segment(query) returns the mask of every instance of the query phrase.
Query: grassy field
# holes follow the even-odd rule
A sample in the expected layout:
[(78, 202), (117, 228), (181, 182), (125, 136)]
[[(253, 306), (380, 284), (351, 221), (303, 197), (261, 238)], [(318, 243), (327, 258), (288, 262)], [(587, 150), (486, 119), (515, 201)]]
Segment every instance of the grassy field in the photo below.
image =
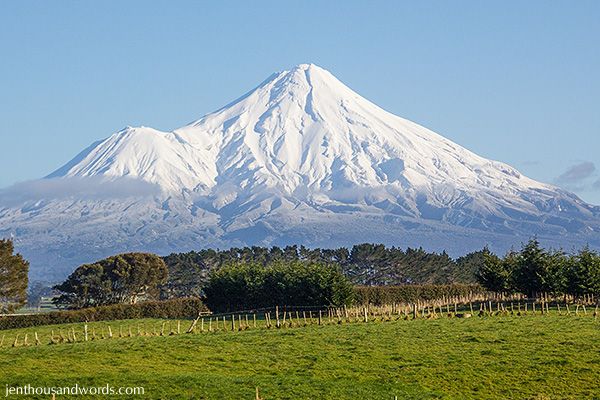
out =
[[(137, 398), (167, 399), (254, 399), (257, 386), (262, 399), (395, 399), (491, 399), (600, 399), (600, 322), (589, 316), (507, 316), (357, 323), (277, 329), (252, 329), (240, 332), (220, 332), (147, 337), (116, 338), (86, 342), (12, 348), (6, 341), (0, 351), (0, 395), (4, 396), (5, 385), (62, 386), (84, 385), (89, 386), (144, 386), (146, 395)], [(144, 320), (112, 323), (113, 332), (127, 332), (130, 325), (134, 334), (141, 324), (145, 330), (160, 329), (161, 321)], [(16, 331), (1, 331), (6, 337), (37, 331), (43, 339), (56, 327), (40, 327)], [(108, 324), (95, 322), (89, 326), (99, 332)], [(65, 331), (70, 327), (62, 324), (61, 329)]]

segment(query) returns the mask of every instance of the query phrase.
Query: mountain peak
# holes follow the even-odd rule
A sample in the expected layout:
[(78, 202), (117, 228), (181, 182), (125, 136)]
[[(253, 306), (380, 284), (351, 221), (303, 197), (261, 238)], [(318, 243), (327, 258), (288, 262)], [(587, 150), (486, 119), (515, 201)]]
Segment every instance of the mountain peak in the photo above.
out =
[(312, 63), (302, 63), (297, 65), (292, 69), (306, 70), (315, 69), (324, 69)]
[[(572, 194), (526, 177), (508, 165), (479, 156), (420, 125), (391, 114), (357, 94), (324, 69), (312, 64), (302, 64), (275, 74), (241, 98), (191, 124), (166, 132), (144, 127), (128, 127), (96, 143), (48, 177), (58, 179), (73, 177), (78, 184), (90, 176), (92, 184), (126, 177), (158, 185), (163, 191), (149, 198), (138, 192), (126, 200), (110, 191), (110, 185), (103, 188), (103, 200), (73, 196), (67, 201), (30, 202), (25, 206), (0, 209), (0, 224), (5, 232), (19, 233), (18, 239), (34, 248), (60, 249), (64, 245), (68, 254), (91, 254), (99, 249), (109, 254), (139, 248), (166, 253), (181, 248), (196, 248), (198, 244), (219, 246), (253, 244), (349, 245), (363, 241), (472, 251), (488, 243), (506, 249), (534, 234), (554, 240), (553, 244), (568, 245), (565, 239), (600, 244), (600, 208), (585, 203)], [(45, 253), (38, 265), (47, 265)], [(63, 188), (71, 182), (57, 181)], [(78, 263), (92, 261), (78, 258)]]
[[(170, 132), (163, 132), (144, 127), (127, 127), (59, 170), (66, 176), (131, 176), (155, 183), (172, 192), (198, 190), (218, 196), (224, 184), (236, 187), (227, 199), (232, 201), (264, 189), (274, 190), (294, 201), (300, 200), (318, 204), (325, 202), (358, 202), (387, 201), (397, 204), (399, 197), (411, 199), (403, 206), (406, 213), (417, 216), (421, 213), (417, 199), (427, 198), (430, 204), (445, 207), (462, 193), (485, 192), (494, 196), (500, 202), (507, 185), (515, 191), (539, 189), (550, 190), (548, 186), (524, 177), (509, 166), (484, 159), (425, 128), (387, 112), (357, 94), (324, 69), (314, 64), (299, 64), (291, 69), (274, 75), (245, 96), (191, 124)], [(364, 192), (366, 188), (386, 188), (377, 192)], [(222, 207), (224, 203), (219, 199), (217, 207)]]
[(282, 71), (283, 74), (288, 73), (302, 73), (308, 76), (315, 75), (319, 75), (324, 78), (329, 79), (333, 78), (333, 79), (337, 80), (333, 74), (326, 69), (315, 64), (311, 63), (303, 63), (295, 66), (288, 71)]

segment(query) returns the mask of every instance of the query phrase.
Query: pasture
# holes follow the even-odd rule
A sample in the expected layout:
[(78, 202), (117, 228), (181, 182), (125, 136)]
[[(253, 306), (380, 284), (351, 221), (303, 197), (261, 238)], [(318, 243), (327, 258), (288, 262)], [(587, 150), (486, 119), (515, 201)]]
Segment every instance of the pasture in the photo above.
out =
[[(446, 399), (600, 399), (600, 323), (591, 313), (567, 316), (551, 311), (543, 315), (503, 315), (466, 318), (370, 318), (368, 323), (359, 318), (350, 321), (324, 318), (322, 325), (297, 320), (294, 326), (267, 329), (265, 320), (259, 320), (255, 329), (251, 320), (247, 329), (231, 331), (231, 325), (212, 326), (209, 333), (205, 320), (204, 333), (198, 328), (192, 333), (186, 333), (191, 321), (182, 322), (177, 335), (177, 321), (143, 320), (88, 323), (88, 342), (82, 340), (82, 324), (50, 326), (0, 331), (6, 337), (0, 351), (0, 385), (61, 386), (84, 385), (143, 386), (146, 399), (255, 399), (257, 386), (261, 399)], [(48, 345), (50, 334), (67, 336), (74, 329), (78, 341)], [(36, 332), (42, 344), (36, 346), (33, 339)], [(113, 338), (106, 337), (109, 324), (113, 333)], [(29, 346), (24, 346), (23, 339), (27, 332)], [(17, 335), (20, 339), (15, 348), (12, 341)]]

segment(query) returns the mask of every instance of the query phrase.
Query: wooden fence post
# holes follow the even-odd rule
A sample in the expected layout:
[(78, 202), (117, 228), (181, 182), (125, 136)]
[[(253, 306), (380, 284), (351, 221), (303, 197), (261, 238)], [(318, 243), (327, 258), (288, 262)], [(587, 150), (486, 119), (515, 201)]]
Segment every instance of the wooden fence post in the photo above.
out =
[(194, 330), (200, 317), (199, 314), (192, 322), (190, 326), (186, 332), (187, 333), (193, 333)]

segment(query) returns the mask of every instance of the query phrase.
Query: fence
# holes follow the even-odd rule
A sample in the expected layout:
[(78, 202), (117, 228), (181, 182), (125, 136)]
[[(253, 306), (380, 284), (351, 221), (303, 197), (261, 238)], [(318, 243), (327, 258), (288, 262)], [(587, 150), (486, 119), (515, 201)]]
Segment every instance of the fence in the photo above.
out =
[(92, 325), (86, 323), (68, 328), (52, 328), (49, 333), (41, 334), (37, 331), (21, 333), (18, 332), (8, 338), (6, 334), (0, 335), (0, 348), (5, 347), (38, 346), (46, 344), (75, 343), (118, 338), (149, 336), (166, 336), (220, 332), (232, 332), (256, 329), (279, 329), (317, 325), (330, 325), (424, 319), (485, 317), (492, 316), (508, 316), (547, 315), (593, 317), (596, 321), (599, 315), (598, 302), (592, 296), (580, 299), (573, 303), (542, 297), (535, 299), (529, 299), (516, 295), (500, 295), (494, 298), (482, 296), (478, 299), (457, 297), (427, 302), (421, 301), (410, 303), (395, 303), (384, 305), (371, 305), (348, 307), (314, 307), (292, 306), (266, 308), (219, 314), (211, 314), (201, 309), (193, 320), (165, 320), (157, 322), (135, 322), (124, 326), (120, 324), (114, 331), (115, 322), (105, 322), (105, 325), (98, 326), (99, 322)]

